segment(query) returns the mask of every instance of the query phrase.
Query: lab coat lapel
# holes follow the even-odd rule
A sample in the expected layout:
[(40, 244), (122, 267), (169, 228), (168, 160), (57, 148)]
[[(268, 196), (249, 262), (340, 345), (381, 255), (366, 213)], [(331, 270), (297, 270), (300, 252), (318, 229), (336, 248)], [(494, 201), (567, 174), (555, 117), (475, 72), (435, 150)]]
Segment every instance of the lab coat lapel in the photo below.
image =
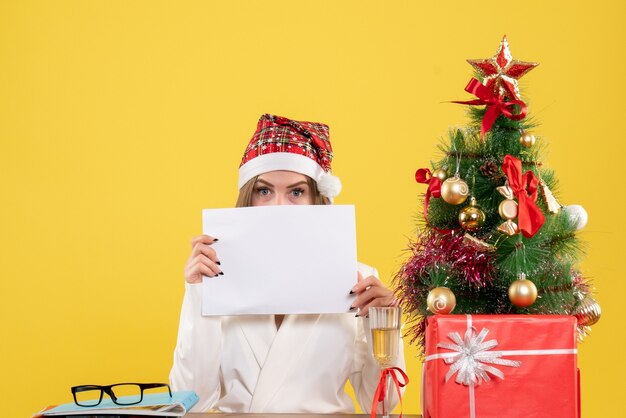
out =
[(306, 348), (308, 340), (314, 331), (321, 315), (287, 315), (284, 320), (278, 332), (270, 349), (258, 379), (249, 412), (263, 412), (279, 390), (291, 370), (298, 366), (302, 352)]
[(273, 315), (256, 315), (254, 316), (243, 316), (237, 317), (237, 321), (252, 351), (260, 369), (264, 367), (268, 354), (277, 333)]

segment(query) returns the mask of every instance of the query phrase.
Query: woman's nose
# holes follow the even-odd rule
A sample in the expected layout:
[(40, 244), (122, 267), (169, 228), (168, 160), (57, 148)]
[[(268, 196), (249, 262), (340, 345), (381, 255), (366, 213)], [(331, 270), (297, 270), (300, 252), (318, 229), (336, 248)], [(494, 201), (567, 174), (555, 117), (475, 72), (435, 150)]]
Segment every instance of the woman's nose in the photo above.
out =
[(287, 205), (291, 204), (290, 200), (285, 195), (281, 194), (277, 194), (276, 197), (275, 204), (278, 205)]

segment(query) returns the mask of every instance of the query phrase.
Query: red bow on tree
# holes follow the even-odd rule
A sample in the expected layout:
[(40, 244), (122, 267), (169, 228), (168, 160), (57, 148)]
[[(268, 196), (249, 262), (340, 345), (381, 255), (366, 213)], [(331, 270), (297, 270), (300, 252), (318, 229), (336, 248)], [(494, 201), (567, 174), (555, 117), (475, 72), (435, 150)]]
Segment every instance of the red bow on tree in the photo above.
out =
[(450, 233), (452, 230), (443, 229), (437, 228), (430, 224), (428, 220), (428, 210), (430, 198), (431, 196), (437, 198), (441, 197), (441, 187), (442, 183), (440, 179), (433, 176), (429, 169), (425, 168), (417, 170), (415, 174), (415, 178), (418, 183), (428, 184), (428, 188), (425, 195), (424, 206), (423, 210), (424, 218), (427, 224), (429, 224), (432, 228), (441, 233), (444, 234)]
[[(527, 109), (526, 105), (523, 101), (514, 99), (509, 101), (505, 101), (504, 97), (496, 95), (493, 91), (488, 88), (476, 79), (472, 78), (464, 90), (473, 94), (479, 99), (468, 101), (454, 101), (452, 103), (472, 105), (488, 105), (482, 120), (481, 129), (481, 138), (483, 138), (486, 132), (489, 131), (499, 115), (502, 114), (506, 117), (512, 120), (520, 120), (525, 118)], [(517, 114), (512, 113), (516, 105), (520, 105), (520, 112)]]
[(427, 168), (423, 168), (416, 171), (415, 176), (416, 182), (429, 185), (427, 192), (428, 197), (431, 195), (436, 198), (439, 198), (441, 195), (440, 191), (441, 189), (441, 181), (438, 177), (433, 177), (431, 171)]
[(441, 197), (441, 181), (438, 177), (433, 177), (431, 171), (427, 168), (417, 169), (415, 176), (416, 182), (424, 184), (428, 184), (428, 188), (425, 196), (424, 209), (424, 218), (428, 221), (427, 213), (429, 202), (431, 195), (436, 198)]
[(535, 203), (537, 199), (537, 187), (539, 183), (538, 179), (530, 170), (522, 175), (522, 161), (510, 155), (505, 155), (502, 168), (508, 179), (508, 183), (512, 190), (518, 201), (518, 224), (520, 229), (525, 237), (530, 238), (534, 236), (545, 222), (545, 217), (539, 208)]

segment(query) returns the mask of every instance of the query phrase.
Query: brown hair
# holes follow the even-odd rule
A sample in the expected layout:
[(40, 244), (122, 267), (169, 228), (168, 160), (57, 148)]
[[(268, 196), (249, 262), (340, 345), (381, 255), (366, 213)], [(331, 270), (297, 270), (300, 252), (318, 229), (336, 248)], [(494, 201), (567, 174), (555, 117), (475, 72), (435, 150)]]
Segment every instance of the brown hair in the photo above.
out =
[[(247, 207), (251, 206), (252, 198), (255, 188), (255, 184), (259, 176), (255, 176), (243, 185), (239, 191), (238, 200), (237, 198), (236, 207)], [(314, 180), (309, 177), (305, 175), (307, 183), (313, 196), (314, 196), (312, 205), (330, 205), (330, 200), (326, 197), (322, 196), (318, 191), (317, 184)]]

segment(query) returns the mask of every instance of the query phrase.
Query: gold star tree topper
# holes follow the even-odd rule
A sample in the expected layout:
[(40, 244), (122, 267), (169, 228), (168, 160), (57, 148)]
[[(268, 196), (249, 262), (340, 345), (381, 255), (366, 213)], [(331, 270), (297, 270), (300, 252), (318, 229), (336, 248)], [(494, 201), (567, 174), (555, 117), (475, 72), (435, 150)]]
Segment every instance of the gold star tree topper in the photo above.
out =
[(538, 63), (513, 60), (509, 47), (507, 39), (505, 35), (500, 43), (497, 54), (490, 58), (484, 59), (466, 60), (484, 77), (483, 83), (486, 87), (492, 90), (496, 95), (514, 100), (520, 100), (520, 94), (517, 80), (538, 65)]

